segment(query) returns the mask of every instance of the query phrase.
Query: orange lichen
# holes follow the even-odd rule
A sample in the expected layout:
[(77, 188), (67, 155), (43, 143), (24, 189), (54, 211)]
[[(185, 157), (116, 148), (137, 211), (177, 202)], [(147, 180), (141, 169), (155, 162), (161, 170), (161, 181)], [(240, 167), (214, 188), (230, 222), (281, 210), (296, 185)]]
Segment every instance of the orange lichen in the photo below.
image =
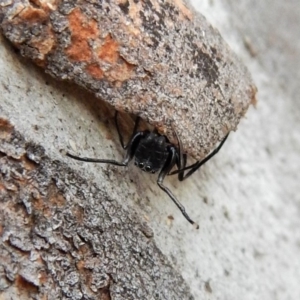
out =
[(70, 13), (68, 17), (69, 23), (69, 27), (71, 31), (71, 45), (67, 48), (66, 53), (69, 57), (71, 59), (75, 61), (90, 61), (92, 58), (92, 51), (89, 44), (89, 39), (95, 39), (99, 35), (99, 31), (97, 27), (97, 22), (93, 20), (88, 20), (86, 16), (82, 13), (80, 9), (76, 8)]
[(102, 70), (97, 63), (92, 63), (94, 64), (91, 64), (86, 67), (86, 71), (93, 77), (97, 79), (102, 79), (103, 77), (103, 72)]
[(112, 35), (108, 35), (105, 39), (104, 43), (98, 51), (98, 55), (99, 59), (112, 64), (118, 63), (117, 62), (119, 58), (119, 46), (118, 42), (114, 40), (111, 36)]

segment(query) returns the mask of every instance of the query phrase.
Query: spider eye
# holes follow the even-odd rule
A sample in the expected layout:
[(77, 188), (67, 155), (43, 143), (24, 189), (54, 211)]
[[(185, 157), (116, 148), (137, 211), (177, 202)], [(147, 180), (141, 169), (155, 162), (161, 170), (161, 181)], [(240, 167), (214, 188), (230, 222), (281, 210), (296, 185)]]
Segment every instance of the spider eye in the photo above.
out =
[(141, 168), (145, 167), (144, 166), (144, 163), (142, 162), (140, 162), (138, 166)]
[(154, 174), (155, 172), (155, 170), (152, 170), (151, 173)]
[(138, 166), (138, 164), (135, 160), (134, 165), (137, 166)]
[(147, 173), (148, 172), (151, 171), (151, 166), (147, 165), (146, 168)]

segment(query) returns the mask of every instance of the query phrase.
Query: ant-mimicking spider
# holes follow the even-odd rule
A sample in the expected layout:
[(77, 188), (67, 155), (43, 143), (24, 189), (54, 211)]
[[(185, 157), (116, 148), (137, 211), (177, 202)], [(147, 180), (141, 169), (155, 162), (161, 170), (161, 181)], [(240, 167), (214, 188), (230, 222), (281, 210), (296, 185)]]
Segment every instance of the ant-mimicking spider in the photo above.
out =
[[(166, 175), (171, 175), (178, 174), (178, 180), (182, 181), (186, 179), (190, 176), (219, 151), (225, 142), (229, 134), (229, 132), (215, 150), (214, 150), (202, 160), (196, 162), (190, 166), (186, 166), (187, 158), (187, 154), (183, 153), (183, 149), (181, 141), (175, 131), (175, 133), (178, 143), (178, 148), (169, 142), (168, 138), (166, 136), (159, 134), (157, 130), (150, 132), (149, 130), (141, 131), (137, 131), (138, 126), (141, 118), (137, 116), (132, 134), (128, 144), (124, 145), (123, 137), (122, 137), (118, 123), (118, 113), (116, 110), (115, 117), (115, 121), (120, 143), (124, 150), (127, 150), (124, 160), (120, 162), (108, 159), (98, 159), (83, 157), (79, 157), (66, 152), (67, 156), (76, 160), (87, 162), (104, 163), (120, 166), (127, 166), (130, 161), (135, 158), (134, 164), (142, 170), (149, 173), (155, 173), (159, 171), (157, 182), (158, 186), (169, 196), (179, 209), (185, 218), (198, 229), (199, 225), (190, 218), (186, 212), (184, 207), (176, 198), (169, 189), (162, 183)], [(175, 165), (177, 166), (177, 170), (170, 172)]]

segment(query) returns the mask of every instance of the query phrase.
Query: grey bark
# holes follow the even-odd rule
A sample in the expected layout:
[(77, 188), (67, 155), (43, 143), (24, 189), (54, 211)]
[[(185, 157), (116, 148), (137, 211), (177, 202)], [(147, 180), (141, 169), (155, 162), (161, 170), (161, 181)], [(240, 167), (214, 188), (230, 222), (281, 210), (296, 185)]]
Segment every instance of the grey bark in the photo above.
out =
[[(87, 180), (87, 185), (95, 184), (97, 189), (107, 193), (112, 200), (112, 206), (118, 204), (130, 214), (132, 210), (137, 212), (138, 218), (147, 222), (153, 231), (153, 240), (170, 262), (175, 273), (179, 271), (196, 299), (281, 299), (299, 299), (300, 260), (299, 255), (300, 241), (299, 154), (300, 148), (298, 87), (300, 78), (299, 7), (297, 1), (243, 1), (202, 1), (194, 3), (214, 26), (220, 30), (222, 35), (243, 60), (251, 72), (258, 88), (258, 104), (256, 109), (251, 109), (241, 123), (237, 132), (232, 135), (218, 156), (187, 181), (179, 184), (175, 178), (169, 178), (166, 183), (183, 203), (194, 219), (200, 223), (200, 232), (193, 231), (167, 197), (156, 188), (154, 178), (140, 172), (133, 167), (124, 170), (113, 167), (79, 163), (67, 160), (62, 150), (70, 149), (88, 156), (121, 158), (122, 154), (112, 120), (113, 111), (107, 106), (75, 86), (54, 81), (15, 53), (8, 43), (1, 36), (1, 97), (0, 104), (2, 117), (9, 119), (22, 136), (45, 148), (45, 152), (51, 159), (65, 162)], [(29, 276), (18, 276), (16, 282), (8, 271), (0, 285), (10, 285), (0, 296), (5, 299), (10, 299), (13, 291), (22, 299), (26, 299), (27, 287), (32, 287)], [(16, 235), (5, 242), (18, 256), (20, 244)], [(131, 120), (124, 117), (124, 133), (129, 132), (133, 124)], [(27, 209), (23, 202), (18, 206), (23, 213)], [(147, 238), (138, 230), (142, 240)], [(65, 205), (76, 205), (68, 200)], [(84, 103), (80, 99), (88, 99)], [(108, 290), (104, 288), (104, 295)]]
[(50, 159), (46, 156), (42, 147), (26, 142), (5, 119), (0, 119), (1, 138), (0, 142), (1, 160), (0, 166), (1, 198), (1, 207), (0, 211), (1, 227), (0, 266), (1, 270), (0, 289), (3, 297), (18, 299), (161, 299), (192, 299), (189, 289), (180, 275), (175, 272), (154, 243), (152, 230), (146, 225), (140, 222), (136, 215), (122, 207), (103, 190), (99, 189), (95, 183), (87, 181), (64, 164)]

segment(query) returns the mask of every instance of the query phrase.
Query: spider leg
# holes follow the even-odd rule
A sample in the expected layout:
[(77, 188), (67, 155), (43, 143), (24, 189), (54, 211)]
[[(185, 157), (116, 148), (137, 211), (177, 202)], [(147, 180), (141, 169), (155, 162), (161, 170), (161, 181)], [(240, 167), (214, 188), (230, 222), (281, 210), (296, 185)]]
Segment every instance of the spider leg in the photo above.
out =
[[(187, 156), (184, 152), (183, 154), (183, 148), (181, 140), (178, 136), (177, 132), (174, 130), (178, 143), (178, 150), (176, 154), (176, 160), (177, 170), (169, 173), (168, 175), (178, 174), (178, 179), (179, 181), (183, 181), (184, 179), (184, 171), (186, 170)], [(188, 169), (190, 168), (188, 167), (187, 167)]]
[(187, 159), (187, 155), (183, 153), (183, 148), (181, 140), (178, 136), (176, 130), (175, 133), (177, 138), (178, 144), (177, 158), (177, 162), (176, 162), (178, 170), (178, 179), (179, 181), (183, 181), (184, 179), (184, 169), (186, 166)]
[(170, 146), (169, 148), (168, 146), (169, 154), (165, 164), (159, 174), (157, 182), (158, 186), (169, 196), (179, 209), (185, 218), (198, 229), (199, 225), (194, 222), (188, 215), (185, 210), (184, 206), (180, 203), (172, 193), (167, 187), (163, 185), (163, 181), (165, 177), (170, 171), (176, 163), (177, 150), (174, 146)]
[(179, 181), (183, 181), (184, 179), (184, 172), (186, 168), (187, 159), (187, 155), (185, 154), (183, 154), (181, 159), (179, 155), (178, 154), (177, 163), (177, 169), (179, 169), (168, 174), (169, 175), (178, 174), (178, 179)]
[[(122, 148), (126, 150), (128, 148), (129, 144), (127, 145), (124, 144), (123, 138), (119, 127), (118, 120), (118, 112), (116, 109), (115, 114), (114, 118), (115, 122), (115, 123), (119, 138), (120, 143), (122, 147)], [(140, 117), (137, 117), (135, 121), (134, 130), (133, 128), (132, 137), (133, 137), (137, 131), (138, 126), (140, 121)]]
[(174, 128), (173, 130), (175, 133), (178, 143), (178, 151), (176, 151), (176, 160), (177, 170), (173, 172), (168, 173), (167, 175), (169, 175), (178, 174), (178, 178), (181, 182), (184, 175), (184, 169), (186, 165), (187, 159), (187, 155), (183, 153), (183, 148), (182, 143), (175, 130)]
[(127, 151), (124, 159), (121, 163), (115, 160), (105, 159), (97, 159), (93, 158), (81, 157), (73, 155), (68, 152), (66, 154), (67, 156), (76, 160), (87, 162), (101, 163), (105, 163), (120, 166), (127, 166), (129, 162), (133, 157), (137, 147), (142, 137), (144, 137), (147, 133), (146, 131), (142, 131), (140, 132), (136, 132), (131, 138), (127, 146), (126, 145)]
[[(182, 181), (186, 179), (190, 176), (215, 155), (217, 154), (224, 144), (227, 138), (228, 138), (229, 132), (215, 150), (214, 148), (214, 150), (207, 156), (203, 159), (204, 160), (198, 161), (191, 165), (174, 171), (168, 174), (171, 175), (178, 174), (178, 178), (181, 182)], [(184, 175), (184, 171), (187, 171), (186, 170), (190, 170), (185, 174)]]

